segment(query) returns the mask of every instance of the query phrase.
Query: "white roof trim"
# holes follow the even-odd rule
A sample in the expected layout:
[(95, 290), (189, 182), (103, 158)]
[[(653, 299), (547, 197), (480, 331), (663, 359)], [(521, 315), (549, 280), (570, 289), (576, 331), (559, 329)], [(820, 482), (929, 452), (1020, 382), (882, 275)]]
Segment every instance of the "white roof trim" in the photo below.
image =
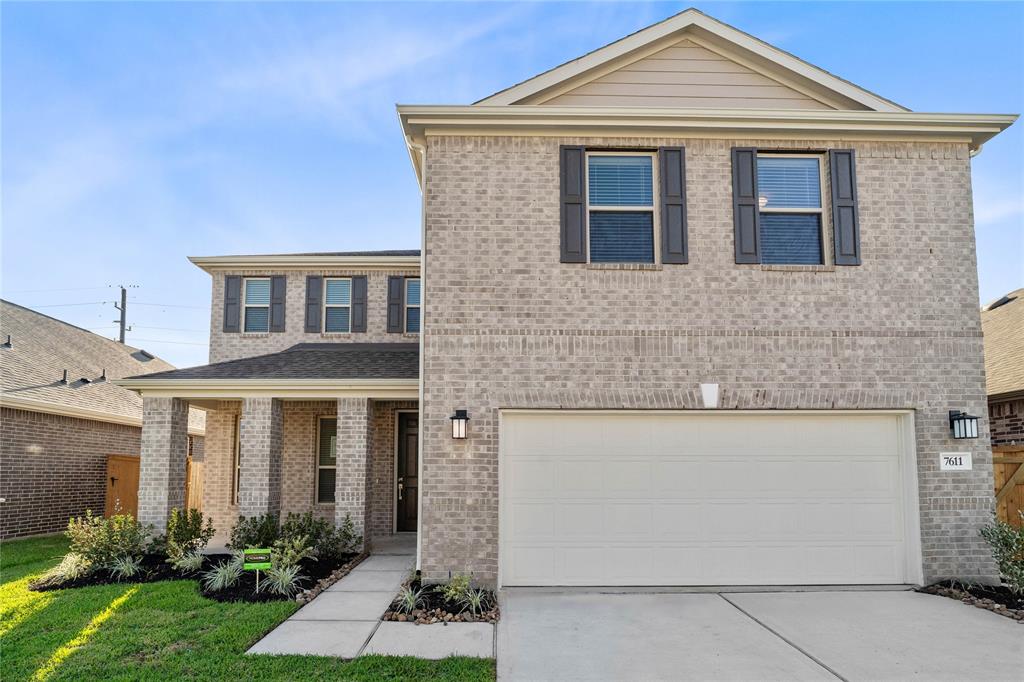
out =
[(190, 262), (210, 273), (217, 271), (273, 268), (278, 269), (356, 269), (365, 270), (418, 269), (420, 265), (420, 256), (343, 256), (321, 255), (245, 255), (235, 256), (189, 257)]
[[(138, 427), (142, 427), (142, 418), (82, 408), (68, 406), (54, 403), (14, 397), (3, 395), (0, 399), (0, 406), (14, 409), (76, 418)], [(191, 435), (205, 436), (205, 430), (190, 428), (187, 432)]]
[(139, 392), (142, 396), (161, 397), (174, 397), (186, 399), (235, 399), (247, 397), (271, 397), (294, 400), (333, 399), (344, 397), (361, 397), (377, 399), (417, 399), (419, 395), (419, 381), (414, 379), (362, 379), (356, 380), (318, 379), (165, 379), (144, 378), (113, 380), (115, 384)]
[(692, 28), (700, 29), (781, 68), (874, 111), (896, 112), (909, 111), (904, 107), (851, 83), (752, 36), (691, 8), (676, 15), (571, 61), (483, 99), (475, 104), (493, 106), (526, 103), (530, 98), (578, 78), (610, 61), (625, 57), (654, 43), (663, 41)]

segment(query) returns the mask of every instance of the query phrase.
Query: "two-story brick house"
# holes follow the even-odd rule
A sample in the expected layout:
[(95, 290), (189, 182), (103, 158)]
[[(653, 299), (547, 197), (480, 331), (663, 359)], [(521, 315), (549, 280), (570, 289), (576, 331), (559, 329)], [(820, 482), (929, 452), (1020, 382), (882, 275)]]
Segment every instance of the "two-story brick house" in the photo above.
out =
[[(976, 529), (992, 514), (992, 481), (971, 202), (970, 157), (1016, 117), (914, 113), (692, 9), (471, 105), (398, 107), (423, 199), (422, 254), (317, 254), (193, 259), (213, 276), (212, 365), (128, 381), (146, 400), (140, 513), (158, 526), (172, 505), (181, 466), (170, 456), (188, 403), (208, 410), (206, 510), (221, 509), (218, 528), (235, 514), (308, 509), (339, 519), (348, 512), (372, 539), (407, 527), (418, 529), (418, 565), (428, 580), (463, 571), (500, 585), (851, 584), (919, 583), (945, 577), (993, 580), (994, 568)], [(981, 416), (976, 439), (953, 439), (950, 411)], [(973, 469), (941, 470), (943, 452), (972, 453)]]

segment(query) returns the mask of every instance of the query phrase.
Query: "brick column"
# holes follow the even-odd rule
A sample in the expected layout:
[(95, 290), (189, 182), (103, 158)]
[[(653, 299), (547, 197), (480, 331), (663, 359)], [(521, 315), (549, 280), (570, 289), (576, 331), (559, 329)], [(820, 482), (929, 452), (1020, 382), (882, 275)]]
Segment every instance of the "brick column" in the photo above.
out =
[(240, 426), (239, 514), (248, 517), (269, 513), (280, 514), (281, 488), (282, 434), (283, 414), (281, 401), (273, 398), (247, 398), (243, 400)]
[(159, 533), (165, 531), (171, 508), (183, 508), (185, 504), (185, 479), (187, 450), (188, 402), (175, 398), (143, 397), (143, 421), (141, 437), (141, 454), (138, 499), (138, 520), (144, 524), (152, 524)]
[(357, 533), (363, 535), (364, 547), (368, 546), (367, 532), (370, 500), (370, 478), (369, 455), (371, 419), (369, 398), (342, 398), (338, 400), (336, 454), (337, 460), (335, 506), (335, 523), (340, 527), (346, 515), (350, 515)]

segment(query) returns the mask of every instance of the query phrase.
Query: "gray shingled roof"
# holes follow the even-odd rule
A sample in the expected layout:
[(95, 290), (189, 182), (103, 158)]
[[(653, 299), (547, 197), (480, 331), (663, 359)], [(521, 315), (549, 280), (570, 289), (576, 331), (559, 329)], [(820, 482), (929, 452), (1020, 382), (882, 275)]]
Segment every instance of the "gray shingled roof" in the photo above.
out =
[(1024, 391), (1024, 287), (1009, 293), (998, 301), (985, 307), (981, 314), (984, 342), (987, 394), (993, 396)]
[(129, 378), (136, 379), (200, 380), (289, 379), (336, 379), (340, 380), (365, 379), (418, 379), (419, 348), (417, 343), (305, 343), (293, 346), (280, 352), (170, 371), (164, 371)]
[[(29, 400), (43, 404), (57, 412), (62, 407), (95, 411), (117, 418), (142, 419), (142, 398), (135, 392), (113, 384), (111, 380), (145, 372), (173, 370), (172, 365), (139, 349), (125, 345), (75, 326), (7, 301), (0, 300), (0, 345), (11, 335), (11, 346), (0, 347), (0, 390), (5, 398)], [(200, 410), (191, 410), (190, 429), (201, 431), (205, 424), (205, 414)], [(59, 382), (66, 368), (68, 375), (67, 385)], [(105, 370), (106, 381), (99, 379)]]

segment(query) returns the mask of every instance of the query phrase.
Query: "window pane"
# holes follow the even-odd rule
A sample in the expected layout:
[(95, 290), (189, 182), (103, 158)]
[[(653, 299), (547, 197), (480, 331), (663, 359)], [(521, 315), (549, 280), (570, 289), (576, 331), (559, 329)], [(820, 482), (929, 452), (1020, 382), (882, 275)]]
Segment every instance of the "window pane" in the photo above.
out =
[(653, 215), (649, 212), (590, 212), (590, 261), (595, 262), (633, 262), (654, 263), (653, 230)]
[(251, 305), (270, 305), (271, 283), (269, 279), (247, 279), (245, 282), (245, 303)]
[(409, 307), (406, 311), (406, 333), (419, 333), (420, 329), (420, 307)]
[(327, 307), (325, 314), (325, 332), (350, 332), (349, 324), (350, 308)]
[(244, 331), (249, 332), (265, 332), (269, 331), (269, 307), (247, 307), (245, 310), (245, 316)]
[(335, 489), (336, 469), (319, 469), (317, 500), (318, 503), (335, 503)]
[(771, 264), (822, 264), (821, 228), (818, 215), (796, 214), (762, 214), (760, 216), (760, 228), (762, 263)]
[(318, 466), (334, 466), (336, 463), (336, 433), (337, 419), (320, 419), (319, 424), (320, 433), (318, 443), (319, 443)]
[(406, 282), (407, 289), (406, 298), (406, 305), (420, 305), (420, 279), (407, 279)]
[(766, 201), (760, 208), (821, 208), (821, 195), (819, 165), (818, 159), (805, 158), (757, 157), (758, 188), (759, 196)]
[(589, 204), (593, 205), (618, 206), (653, 206), (652, 173), (652, 156), (589, 156), (588, 161)]
[(351, 280), (343, 279), (345, 280), (327, 280), (326, 285), (326, 293), (325, 300), (328, 305), (350, 305), (351, 297)]

